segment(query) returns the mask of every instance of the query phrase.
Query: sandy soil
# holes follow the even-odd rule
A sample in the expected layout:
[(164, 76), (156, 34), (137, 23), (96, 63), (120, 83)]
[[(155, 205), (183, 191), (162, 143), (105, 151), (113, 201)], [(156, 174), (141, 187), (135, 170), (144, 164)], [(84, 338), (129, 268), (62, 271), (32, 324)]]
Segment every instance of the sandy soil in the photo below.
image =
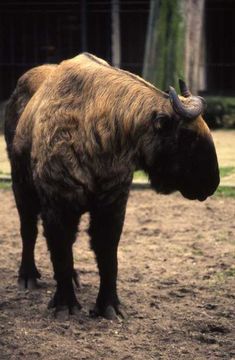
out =
[[(229, 130), (216, 130), (218, 131), (213, 131), (212, 133), (217, 151), (218, 159), (220, 167), (235, 166), (235, 130), (227, 131)], [(221, 179), (221, 184), (227, 186), (235, 186), (235, 172), (233, 172), (233, 173)]]
[(212, 134), (216, 148), (218, 157), (218, 159), (220, 166), (235, 166), (235, 161), (234, 157), (235, 153), (235, 130), (231, 130), (222, 129), (218, 130), (212, 131)]
[(1, 246), (0, 261), (1, 286), (0, 291), (0, 359), (31, 360), (37, 359), (62, 360), (76, 359), (81, 360), (118, 360), (183, 359), (187, 360), (212, 359), (235, 359), (235, 221), (235, 199), (223, 198), (212, 198), (203, 203), (186, 201), (177, 194), (167, 197), (156, 195), (150, 190), (132, 191), (129, 201), (125, 225), (119, 249), (119, 293), (129, 316), (127, 320), (114, 322), (102, 319), (93, 319), (89, 317), (89, 310), (95, 302), (98, 284), (98, 276), (93, 254), (89, 248), (86, 231), (89, 218), (85, 215), (81, 225), (81, 230), (74, 248), (76, 266), (80, 268), (82, 288), (77, 295), (83, 307), (80, 313), (65, 323), (55, 319), (52, 312), (47, 309), (47, 304), (55, 288), (49, 256), (43, 237), (39, 235), (36, 254), (37, 264), (42, 274), (41, 289), (26, 292), (17, 290), (17, 270), (19, 265), (21, 248), (18, 219), (11, 191), (0, 191), (0, 242)]

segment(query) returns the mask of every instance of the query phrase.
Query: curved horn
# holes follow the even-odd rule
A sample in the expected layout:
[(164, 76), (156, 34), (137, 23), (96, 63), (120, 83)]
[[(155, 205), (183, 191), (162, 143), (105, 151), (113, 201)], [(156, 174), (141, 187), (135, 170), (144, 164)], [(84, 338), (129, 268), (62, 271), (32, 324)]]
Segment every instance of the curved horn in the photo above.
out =
[(185, 82), (181, 79), (179, 79), (179, 84), (181, 95), (185, 97), (189, 97), (193, 95), (191, 93)]
[(169, 95), (172, 106), (176, 113), (184, 118), (190, 119), (194, 119), (202, 113), (204, 108), (204, 100), (203, 100), (199, 97), (194, 96), (190, 96), (190, 100), (188, 105), (183, 104), (179, 98), (174, 88), (170, 86), (169, 89)]

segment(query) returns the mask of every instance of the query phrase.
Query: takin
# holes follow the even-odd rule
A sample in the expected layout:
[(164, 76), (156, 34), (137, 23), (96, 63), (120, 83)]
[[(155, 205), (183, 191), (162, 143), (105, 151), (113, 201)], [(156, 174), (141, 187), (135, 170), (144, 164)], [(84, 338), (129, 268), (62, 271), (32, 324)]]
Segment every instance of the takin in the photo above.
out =
[(118, 266), (117, 251), (124, 221), (126, 206), (134, 171), (141, 168), (148, 176), (152, 187), (157, 193), (168, 194), (178, 190), (186, 199), (197, 199), (202, 201), (214, 193), (219, 183), (219, 174), (217, 157), (211, 134), (202, 117), (205, 103), (202, 98), (192, 95), (184, 82), (179, 80), (181, 95), (177, 95), (174, 88), (170, 87), (168, 93), (161, 91), (139, 77), (126, 71), (111, 66), (104, 61), (88, 53), (84, 53), (55, 65), (43, 65), (30, 70), (20, 78), (6, 108), (5, 135), (11, 165), (13, 189), (20, 220), (20, 228), (23, 246), (18, 282), (21, 288), (32, 288), (38, 285), (37, 280), (40, 276), (34, 261), (34, 251), (37, 234), (37, 222), (40, 214), (53, 266), (56, 290), (48, 306), (55, 308), (55, 314), (74, 314), (81, 308), (75, 294), (74, 285), (78, 283), (74, 267), (72, 247), (76, 237), (80, 216), (87, 211), (90, 215), (89, 233), (91, 240), (91, 247), (95, 253), (99, 271), (100, 283), (95, 308), (90, 312), (94, 316), (102, 316), (108, 319), (114, 319), (125, 314), (117, 293), (117, 271)]

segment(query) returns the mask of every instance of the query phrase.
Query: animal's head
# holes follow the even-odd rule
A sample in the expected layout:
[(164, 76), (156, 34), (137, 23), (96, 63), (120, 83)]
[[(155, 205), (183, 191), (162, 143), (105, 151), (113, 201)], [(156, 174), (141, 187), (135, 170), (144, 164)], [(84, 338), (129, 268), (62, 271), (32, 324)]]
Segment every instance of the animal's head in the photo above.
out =
[(202, 116), (205, 105), (205, 101), (200, 97), (192, 95), (183, 81), (179, 81), (182, 96), (178, 96), (174, 88), (170, 87), (169, 94), (169, 99), (165, 101), (162, 111), (158, 112), (152, 119), (154, 132), (153, 150), (149, 159), (146, 170), (149, 175), (152, 187), (158, 192), (167, 194), (177, 190), (181, 192), (184, 197), (191, 199), (205, 200), (206, 198), (214, 193), (219, 184), (219, 172), (216, 152), (211, 134)]

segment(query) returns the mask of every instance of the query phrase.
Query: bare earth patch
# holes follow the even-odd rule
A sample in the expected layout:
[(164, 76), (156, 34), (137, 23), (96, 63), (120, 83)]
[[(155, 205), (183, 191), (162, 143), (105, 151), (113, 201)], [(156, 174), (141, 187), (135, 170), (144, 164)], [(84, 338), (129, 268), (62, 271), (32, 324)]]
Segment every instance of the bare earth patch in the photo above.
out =
[(1, 210), (0, 217), (0, 272), (1, 276), (0, 299), (0, 359), (30, 359), (64, 360), (75, 359), (83, 360), (98, 359), (136, 360), (163, 359), (235, 359), (235, 221), (235, 199), (223, 198), (212, 198), (203, 203), (186, 201), (178, 194), (166, 197), (157, 195), (150, 190), (140, 191), (134, 190), (131, 194), (128, 205), (126, 220), (119, 250), (119, 294), (125, 305), (129, 317), (126, 321), (112, 322), (102, 319), (90, 319), (89, 310), (94, 304), (98, 288), (98, 276), (93, 254), (90, 250), (86, 232), (89, 217), (84, 216), (74, 250), (76, 266), (80, 269), (82, 288), (77, 295), (83, 307), (80, 313), (65, 323), (53, 318), (53, 313), (47, 309), (47, 304), (55, 289), (49, 256), (44, 239), (40, 233), (36, 251), (37, 264), (42, 273), (41, 289), (27, 292), (17, 290), (17, 272), (19, 264), (21, 248), (18, 219), (11, 191), (0, 191)]

